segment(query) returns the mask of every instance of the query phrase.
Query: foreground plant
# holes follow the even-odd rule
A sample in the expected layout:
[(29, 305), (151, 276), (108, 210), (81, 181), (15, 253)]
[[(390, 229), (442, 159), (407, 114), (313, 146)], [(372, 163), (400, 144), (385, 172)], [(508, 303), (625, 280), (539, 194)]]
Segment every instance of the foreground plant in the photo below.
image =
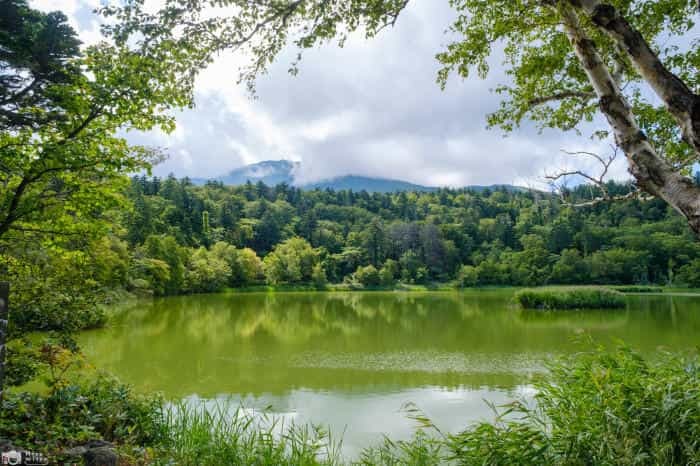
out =
[(164, 408), (167, 436), (159, 451), (155, 464), (206, 465), (331, 465), (340, 464), (339, 453), (339, 443), (335, 443), (329, 432), (321, 427), (310, 425), (286, 425), (277, 418), (252, 412), (226, 402), (216, 402), (213, 407), (203, 404), (194, 404), (183, 401)]
[(87, 383), (71, 383), (54, 387), (46, 394), (30, 392), (8, 392), (2, 402), (2, 415), (0, 419), (0, 438), (11, 441), (15, 447), (41, 451), (58, 458), (65, 449), (93, 440), (99, 439), (123, 445), (150, 446), (161, 442), (165, 435), (160, 398), (153, 396), (145, 396), (134, 393), (131, 388), (109, 377), (100, 376)]
[(578, 464), (613, 465), (627, 464), (644, 465), (685, 465), (700, 462), (700, 366), (697, 355), (688, 358), (664, 353), (651, 361), (626, 347), (619, 347), (610, 352), (601, 348), (563, 358), (550, 366), (550, 374), (534, 385), (537, 391), (534, 407), (522, 402), (515, 402), (505, 410), (495, 424), (482, 423), (448, 439), (450, 459), (464, 465), (533, 464), (566, 465)]

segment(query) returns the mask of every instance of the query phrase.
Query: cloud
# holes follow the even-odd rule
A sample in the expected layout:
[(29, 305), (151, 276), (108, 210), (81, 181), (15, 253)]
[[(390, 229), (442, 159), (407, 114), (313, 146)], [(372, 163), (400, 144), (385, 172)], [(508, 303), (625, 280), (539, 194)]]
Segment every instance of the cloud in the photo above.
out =
[[(131, 142), (165, 147), (171, 158), (154, 170), (160, 176), (172, 172), (179, 176), (203, 177), (220, 175), (242, 165), (264, 160), (290, 159), (302, 162), (299, 175), (302, 182), (346, 174), (356, 174), (396, 178), (427, 185), (452, 185), (505, 183), (540, 184), (544, 175), (565, 166), (585, 164), (569, 157), (562, 157), (561, 149), (606, 151), (607, 147), (571, 133), (547, 131), (540, 134), (531, 124), (505, 138), (499, 130), (486, 130), (485, 116), (498, 108), (499, 98), (489, 90), (507, 79), (497, 56), (492, 61), (492, 72), (488, 79), (452, 79), (444, 92), (435, 82), (438, 65), (434, 56), (450, 38), (444, 33), (455, 15), (446, 2), (412, 2), (394, 27), (369, 40), (358, 34), (352, 35), (343, 48), (330, 44), (305, 52), (298, 76), (292, 77), (286, 72), (297, 51), (286, 49), (257, 85), (258, 98), (254, 100), (235, 82), (238, 66), (246, 57), (224, 53), (198, 79), (196, 89), (196, 108), (178, 113), (177, 131), (169, 135), (158, 132), (128, 135)], [(41, 0), (41, 4), (65, 8), (86, 38), (96, 31), (97, 19), (84, 14), (93, 0)], [(623, 163), (615, 167), (615, 175), (627, 178)]]

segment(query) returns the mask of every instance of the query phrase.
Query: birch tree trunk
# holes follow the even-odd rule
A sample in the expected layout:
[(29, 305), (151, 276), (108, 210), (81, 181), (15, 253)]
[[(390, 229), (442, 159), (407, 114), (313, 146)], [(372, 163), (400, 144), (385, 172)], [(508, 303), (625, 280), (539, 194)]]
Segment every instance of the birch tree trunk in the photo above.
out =
[[(637, 124), (631, 108), (598, 52), (594, 43), (581, 26), (576, 10), (570, 6), (562, 4), (561, 13), (565, 29), (574, 50), (599, 100), (599, 106), (613, 130), (617, 144), (623, 149), (630, 166), (629, 170), (636, 180), (640, 188), (664, 200), (686, 217), (689, 225), (696, 234), (700, 235), (700, 189), (688, 178), (679, 173), (676, 169), (657, 153), (644, 133)], [(570, 4), (593, 4), (598, 2), (570, 0)]]
[(662, 100), (668, 110), (680, 127), (684, 140), (693, 147), (697, 155), (700, 156), (700, 96), (692, 92), (690, 88), (664, 65), (640, 32), (633, 27), (617, 10), (613, 5), (601, 3), (597, 0), (569, 0), (570, 3), (586, 12), (594, 23), (616, 41), (620, 49), (625, 51), (642, 77)]

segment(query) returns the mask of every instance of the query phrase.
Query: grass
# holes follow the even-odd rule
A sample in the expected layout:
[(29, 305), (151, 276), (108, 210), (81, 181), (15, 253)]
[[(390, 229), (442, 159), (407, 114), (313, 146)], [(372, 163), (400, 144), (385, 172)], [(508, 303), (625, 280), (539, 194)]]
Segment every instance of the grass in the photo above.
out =
[(280, 419), (265, 415), (258, 416), (240, 407), (232, 409), (230, 403), (220, 402), (208, 407), (204, 404), (180, 402), (164, 407), (164, 421), (167, 427), (168, 435), (160, 448), (156, 450), (156, 465), (222, 465), (340, 465), (339, 444), (335, 442), (328, 431), (315, 425), (284, 425)]
[(622, 308), (626, 306), (625, 296), (618, 291), (603, 287), (554, 287), (550, 288), (524, 289), (516, 292), (514, 299), (520, 306), (526, 309), (595, 309)]

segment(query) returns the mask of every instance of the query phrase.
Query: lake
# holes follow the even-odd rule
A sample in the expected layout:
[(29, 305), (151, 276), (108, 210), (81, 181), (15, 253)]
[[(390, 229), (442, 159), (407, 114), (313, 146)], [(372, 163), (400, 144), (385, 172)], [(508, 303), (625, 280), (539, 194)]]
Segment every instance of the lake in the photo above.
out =
[(498, 404), (532, 396), (531, 379), (544, 371), (544, 363), (554, 357), (581, 349), (580, 335), (589, 334), (604, 344), (619, 339), (640, 350), (650, 353), (659, 349), (682, 350), (696, 347), (700, 333), (700, 298), (691, 296), (651, 295), (629, 295), (627, 310), (542, 312), (517, 310), (511, 301), (514, 290), (439, 292), (235, 293), (139, 300), (120, 307), (110, 327), (82, 333), (79, 340), (89, 360), (143, 391), (159, 391), (171, 399), (232, 399), (250, 409), (270, 411), (289, 421), (323, 423), (335, 433), (344, 434), (343, 453), (351, 456), (386, 434), (393, 439), (410, 438), (416, 425), (401, 407), (411, 401), (443, 430), (457, 432), (473, 421), (493, 419), (493, 414), (484, 400)]

